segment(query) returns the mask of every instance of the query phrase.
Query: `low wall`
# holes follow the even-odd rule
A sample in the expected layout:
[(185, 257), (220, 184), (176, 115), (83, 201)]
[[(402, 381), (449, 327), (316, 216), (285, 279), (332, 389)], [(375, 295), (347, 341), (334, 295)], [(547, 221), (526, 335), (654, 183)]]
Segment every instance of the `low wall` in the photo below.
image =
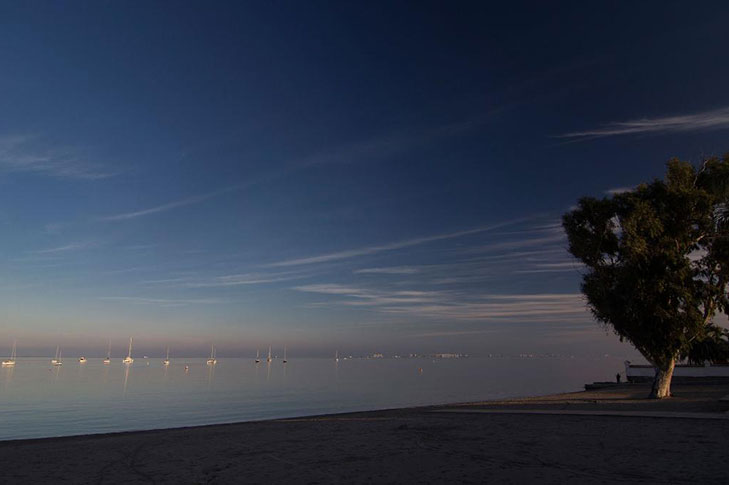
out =
[[(679, 382), (684, 380), (701, 379), (729, 379), (729, 365), (712, 365), (708, 364), (702, 365), (677, 365), (674, 370), (673, 380)], [(655, 370), (653, 366), (647, 365), (633, 365), (626, 361), (625, 366), (626, 379), (630, 382), (639, 382), (652, 381), (655, 375)]]

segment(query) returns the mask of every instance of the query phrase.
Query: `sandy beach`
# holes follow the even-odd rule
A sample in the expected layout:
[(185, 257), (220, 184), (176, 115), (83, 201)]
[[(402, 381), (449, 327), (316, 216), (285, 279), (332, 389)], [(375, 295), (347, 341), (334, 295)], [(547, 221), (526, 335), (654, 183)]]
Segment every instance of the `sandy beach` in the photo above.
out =
[(729, 385), (675, 386), (672, 400), (652, 401), (642, 399), (648, 389), (643, 385), (627, 385), (608, 389), (523, 399), (357, 413), (152, 431), (0, 442), (3, 483), (367, 483), (480, 483), (485, 482), (508, 483), (729, 483), (729, 467), (725, 459), (729, 429), (729, 404), (718, 399), (729, 393)]

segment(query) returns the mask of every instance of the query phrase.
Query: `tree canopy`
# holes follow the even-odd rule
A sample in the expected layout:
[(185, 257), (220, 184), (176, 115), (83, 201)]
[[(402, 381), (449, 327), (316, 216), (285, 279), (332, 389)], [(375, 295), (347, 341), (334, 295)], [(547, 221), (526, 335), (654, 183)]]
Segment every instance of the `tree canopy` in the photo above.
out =
[(583, 277), (582, 290), (596, 319), (614, 330), (619, 337), (632, 343), (657, 370), (652, 397), (668, 397), (675, 360), (701, 354), (700, 344), (715, 351), (722, 348), (709, 344), (722, 338), (724, 331), (713, 321), (717, 312), (728, 312), (727, 284), (729, 278), (729, 156), (708, 159), (699, 167), (674, 159), (668, 162), (665, 178), (642, 184), (632, 190), (601, 199), (586, 197), (580, 199), (576, 208), (563, 216), (563, 226), (569, 239), (569, 251), (586, 265), (587, 271)]

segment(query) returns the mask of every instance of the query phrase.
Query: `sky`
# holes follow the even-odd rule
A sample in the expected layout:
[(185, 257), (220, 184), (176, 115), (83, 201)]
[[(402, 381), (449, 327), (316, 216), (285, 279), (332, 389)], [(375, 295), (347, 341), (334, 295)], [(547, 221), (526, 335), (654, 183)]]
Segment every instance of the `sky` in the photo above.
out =
[(662, 175), (666, 161), (673, 156), (692, 161), (729, 151), (729, 30), (729, 4), (722, 2), (509, 2), (503, 5), (490, 2), (96, 2), (0, 2), (0, 349), (18, 340), (19, 355), (44, 355), (60, 344), (74, 352), (103, 355), (108, 338), (120, 354), (133, 335), (141, 352), (158, 353), (168, 344), (179, 352), (203, 354), (214, 341), (221, 355), (247, 355), (259, 348), (288, 346), (290, 356), (382, 352), (544, 353), (632, 355), (632, 349), (593, 321), (579, 292), (581, 267), (568, 253), (559, 218), (583, 195), (601, 197)]

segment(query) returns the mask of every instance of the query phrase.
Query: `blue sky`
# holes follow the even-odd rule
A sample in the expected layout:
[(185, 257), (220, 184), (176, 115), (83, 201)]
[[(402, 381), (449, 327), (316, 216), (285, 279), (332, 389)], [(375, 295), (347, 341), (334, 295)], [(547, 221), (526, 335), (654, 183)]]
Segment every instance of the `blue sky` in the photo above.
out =
[(170, 344), (191, 353), (216, 340), (223, 353), (240, 354), (270, 343), (308, 353), (386, 351), (545, 352), (578, 353), (631, 352), (591, 321), (579, 294), (580, 267), (568, 255), (558, 219), (582, 194), (599, 196), (661, 175), (668, 157), (692, 160), (729, 150), (728, 6), (722, 2), (609, 4), (571, 2), (497, 5), (418, 2), (343, 4), (287, 2), (247, 5), (237, 2), (1, 2), (0, 7), (0, 267), (0, 342), (17, 338), (25, 352), (42, 352), (59, 342), (90, 354), (110, 337), (119, 348), (130, 334), (150, 353)]

